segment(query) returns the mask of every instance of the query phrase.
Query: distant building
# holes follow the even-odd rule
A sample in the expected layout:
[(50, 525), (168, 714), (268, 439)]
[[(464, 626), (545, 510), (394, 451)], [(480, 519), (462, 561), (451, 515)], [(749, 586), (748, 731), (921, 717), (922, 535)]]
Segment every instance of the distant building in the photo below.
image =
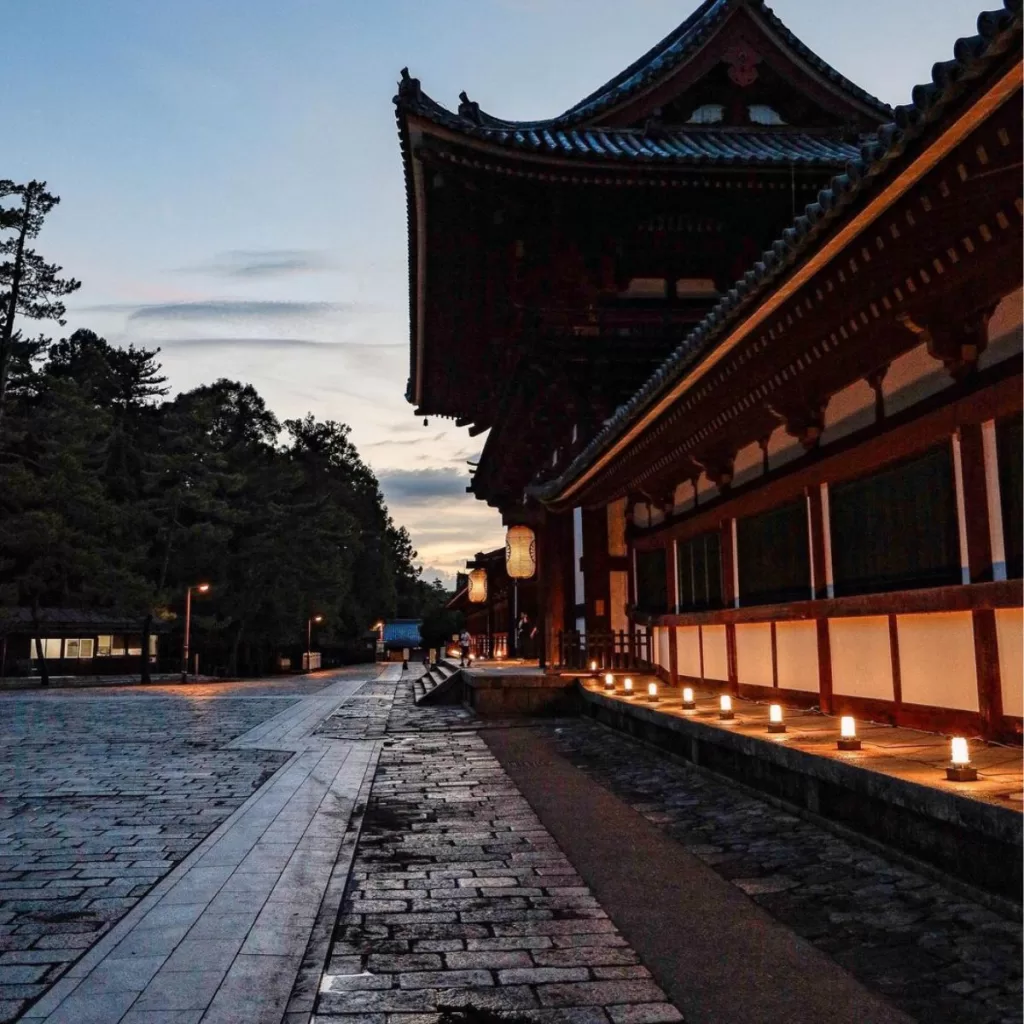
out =
[(423, 658), (423, 647), (420, 631), (421, 619), (396, 619), (384, 622), (378, 633), (381, 641), (378, 645), (378, 655), (389, 661), (402, 661), (403, 651), (408, 650), (411, 658)]
[[(53, 608), (44, 608), (39, 610), (42, 654), (50, 675), (132, 675), (141, 672), (143, 660), (141, 623), (138, 617), (128, 618), (100, 610)], [(39, 660), (30, 608), (0, 608), (0, 677), (39, 675)], [(160, 635), (168, 629), (164, 623), (155, 621), (149, 639), (148, 660), (155, 667), (159, 655)]]

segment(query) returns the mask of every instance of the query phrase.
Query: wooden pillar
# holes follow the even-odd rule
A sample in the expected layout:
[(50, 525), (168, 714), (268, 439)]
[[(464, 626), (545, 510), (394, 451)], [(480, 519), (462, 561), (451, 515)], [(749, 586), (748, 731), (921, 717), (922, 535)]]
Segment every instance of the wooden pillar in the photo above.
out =
[(827, 586), (825, 528), (821, 490), (819, 486), (810, 486), (806, 492), (808, 502), (811, 564), (813, 583), (813, 599), (821, 599), (828, 597)]
[[(738, 605), (736, 551), (734, 529), (735, 519), (726, 519), (720, 526), (720, 545), (722, 565), (722, 583), (723, 603), (727, 609)], [(736, 629), (734, 623), (726, 623), (726, 635), (728, 676), (728, 690), (735, 695), (739, 687), (736, 647)]]
[(669, 661), (668, 672), (669, 676), (668, 683), (673, 687), (679, 685), (677, 643), (677, 631), (675, 626), (663, 627), (668, 629), (669, 645)]
[(573, 548), (572, 541), (572, 513), (559, 513), (548, 513), (536, 529), (537, 541), (538, 635), (536, 644), (541, 667), (553, 666), (559, 662), (559, 634), (567, 628), (566, 607), (572, 600), (572, 576), (570, 572)]
[(983, 609), (972, 612), (980, 715), (983, 734), (986, 738), (993, 739), (1001, 738), (1003, 719), (1002, 695), (995, 613), (993, 609)]
[(586, 603), (585, 621), (588, 634), (610, 631), (610, 592), (608, 536), (608, 514), (605, 506), (594, 509), (583, 509), (583, 556), (584, 588)]
[(832, 714), (834, 709), (832, 682), (832, 669), (830, 645), (829, 623), (827, 618), (822, 617), (817, 620), (817, 641), (819, 672), (819, 704), (821, 711), (825, 714)]
[(989, 519), (989, 507), (985, 468), (985, 455), (981, 424), (966, 424), (960, 428), (960, 448), (966, 536), (967, 540), (969, 583), (990, 581), (993, 577), (993, 563)]

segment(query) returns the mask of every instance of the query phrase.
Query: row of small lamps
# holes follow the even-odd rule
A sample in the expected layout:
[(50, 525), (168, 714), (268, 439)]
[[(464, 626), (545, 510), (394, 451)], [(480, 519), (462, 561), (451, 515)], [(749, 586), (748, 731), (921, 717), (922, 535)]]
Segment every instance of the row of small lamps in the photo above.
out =
[[(953, 737), (951, 743), (951, 762), (946, 769), (947, 780), (960, 782), (977, 781), (977, 769), (971, 764), (967, 740), (963, 737)], [(842, 716), (840, 720), (840, 736), (837, 742), (837, 749), (845, 751), (861, 750), (861, 740), (856, 734), (856, 724), (854, 716)], [(778, 704), (770, 704), (768, 733), (778, 734), (787, 732), (782, 706)], [(735, 717), (731, 696), (723, 693), (719, 698), (719, 720), (733, 721)], [(682, 687), (682, 710), (696, 710), (694, 691), (691, 687)], [(647, 689), (647, 701), (653, 703), (658, 702), (659, 698), (657, 683), (649, 682)], [(635, 696), (632, 678), (626, 676), (623, 680), (623, 692), (628, 697)], [(612, 691), (616, 688), (613, 673), (606, 673), (604, 677), (604, 687), (606, 691)], [(592, 664), (592, 671), (596, 671), (596, 665)]]

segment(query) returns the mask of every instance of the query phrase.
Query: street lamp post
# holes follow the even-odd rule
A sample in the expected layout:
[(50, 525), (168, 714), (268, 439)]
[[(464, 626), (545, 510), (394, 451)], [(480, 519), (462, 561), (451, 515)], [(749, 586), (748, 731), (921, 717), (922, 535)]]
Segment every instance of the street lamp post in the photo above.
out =
[(190, 646), (191, 595), (193, 590), (203, 593), (209, 592), (210, 586), (207, 582), (187, 587), (186, 596), (185, 627), (184, 636), (183, 654), (182, 683), (187, 681)]
[(312, 623), (319, 623), (323, 621), (323, 615), (311, 616), (307, 621), (307, 650), (306, 665), (307, 671), (311, 670), (312, 661), (311, 640)]

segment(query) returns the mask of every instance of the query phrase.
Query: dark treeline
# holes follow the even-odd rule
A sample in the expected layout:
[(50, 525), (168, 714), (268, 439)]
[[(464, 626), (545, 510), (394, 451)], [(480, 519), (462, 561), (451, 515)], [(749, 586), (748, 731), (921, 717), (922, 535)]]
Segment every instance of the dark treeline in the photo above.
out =
[(391, 521), (374, 474), (358, 455), (345, 425), (311, 417), (280, 422), (251, 385), (223, 379), (171, 398), (155, 350), (114, 347), (91, 331), (79, 330), (58, 342), (25, 338), (13, 327), (14, 315), (57, 320), (64, 313), (59, 301), (35, 312), (22, 300), (31, 269), (26, 263), (18, 296), (17, 220), (8, 209), (0, 225), (14, 231), (0, 246), (0, 338), (4, 341), (0, 364), (0, 498), (0, 607), (96, 607), (138, 619), (146, 651), (150, 632), (167, 622), (179, 638), (186, 587), (209, 581), (210, 592), (192, 603), (193, 647), (202, 651), (204, 670), (251, 674), (270, 671), (282, 649), (302, 649), (309, 616), (324, 616), (316, 631), (320, 640), (355, 646), (376, 618), (418, 617), (445, 599), (444, 590), (421, 581), (408, 533)]

